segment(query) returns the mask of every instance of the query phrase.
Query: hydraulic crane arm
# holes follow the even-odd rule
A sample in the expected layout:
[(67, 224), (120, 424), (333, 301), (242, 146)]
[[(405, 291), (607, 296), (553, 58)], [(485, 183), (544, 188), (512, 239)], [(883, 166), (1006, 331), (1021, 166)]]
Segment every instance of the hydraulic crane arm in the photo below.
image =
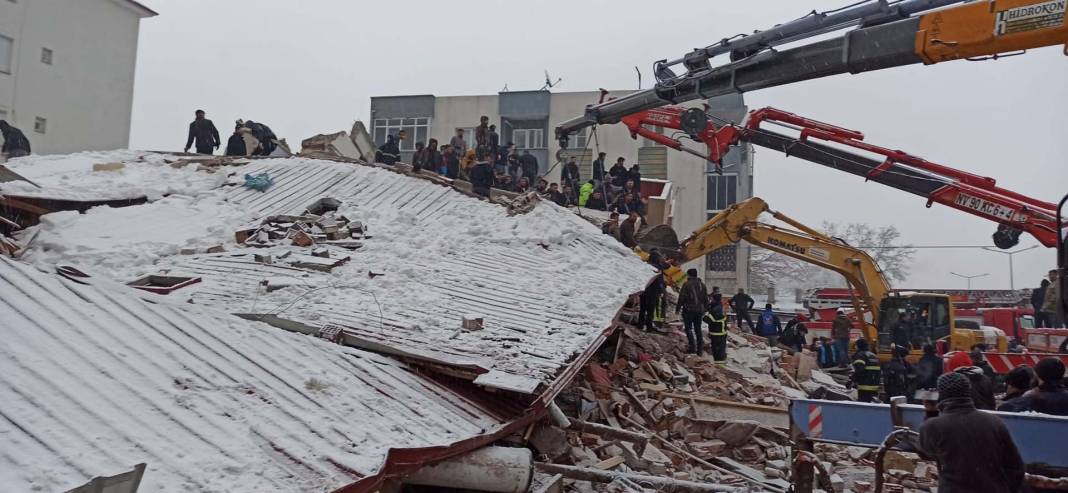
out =
[[(858, 294), (853, 300), (855, 310), (866, 323), (866, 337), (870, 340), (876, 340), (876, 328), (879, 322), (879, 304), (890, 292), (890, 287), (877, 264), (867, 253), (812, 229), (781, 213), (774, 211), (760, 198), (751, 198), (734, 205), (716, 215), (681, 242), (681, 264), (708, 254), (717, 249), (743, 240), (761, 247), (841, 274)], [(763, 223), (757, 220), (762, 212), (768, 212), (775, 218), (797, 229), (793, 230)]]
[[(1068, 23), (1065, 18), (1068, 0), (984, 0), (946, 7), (961, 2), (952, 0), (907, 0), (891, 3), (879, 0), (826, 13), (816, 13), (740, 39), (724, 40), (715, 45), (696, 50), (676, 60), (658, 62), (654, 70), (658, 82), (654, 88), (588, 107), (584, 115), (559, 124), (555, 133), (565, 149), (568, 135), (590, 125), (618, 123), (625, 116), (666, 105), (731, 93), (750, 91), (845, 73), (858, 73), (914, 64), (932, 64), (959, 59), (976, 60), (1019, 54), (1024, 50), (1063, 44), (1068, 55)], [(778, 51), (773, 46), (852, 27), (841, 36)], [(730, 63), (714, 67), (710, 64), (711, 57), (730, 52)], [(669, 67), (682, 64), (687, 72), (676, 76)]]
[[(927, 199), (927, 206), (937, 203), (999, 223), (993, 237), (994, 245), (1005, 250), (1018, 244), (1020, 233), (1027, 232), (1048, 248), (1057, 246), (1057, 224), (1065, 224), (1056, 218), (1056, 205), (997, 186), (996, 180), (931, 162), (903, 151), (890, 149), (864, 142), (864, 133), (807, 118), (773, 108), (764, 108), (751, 112), (742, 125), (713, 123), (702, 109), (665, 106), (626, 116), (622, 120), (634, 137), (641, 136), (670, 147), (701, 156), (714, 163), (720, 163), (732, 145), (744, 141), (865, 178)], [(706, 146), (706, 155), (685, 147), (677, 138), (656, 133), (651, 129), (652, 125), (679, 130)], [(770, 131), (761, 126), (772, 122), (800, 133), (797, 137)], [(880, 156), (882, 160), (872, 159), (871, 155)], [(850, 148), (867, 153), (852, 152)]]

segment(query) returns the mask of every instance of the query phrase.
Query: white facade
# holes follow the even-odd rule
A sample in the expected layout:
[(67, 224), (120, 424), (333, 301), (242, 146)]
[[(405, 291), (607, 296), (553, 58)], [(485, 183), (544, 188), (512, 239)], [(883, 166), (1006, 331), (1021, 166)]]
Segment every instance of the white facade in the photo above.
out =
[(76, 151), (124, 148), (128, 146), (139, 26), (140, 19), (157, 14), (136, 2), (128, 0), (0, 0), (0, 117), (23, 131), (36, 154), (66, 153)]
[[(532, 134), (523, 134), (532, 154), (538, 157), (542, 171), (550, 182), (558, 181), (562, 165), (554, 166), (560, 147), (554, 135), (555, 125), (584, 113), (585, 106), (599, 102), (599, 91), (552, 93), (530, 92), (470, 96), (437, 96), (425, 95), (372, 97), (371, 131), (377, 143), (384, 142), (385, 136), (401, 128), (408, 130), (409, 141), (404, 143), (401, 151), (411, 150), (416, 142), (434, 138), (441, 144), (447, 144), (457, 128), (465, 128), (465, 137), (470, 147), (474, 140), (473, 130), (483, 115), (498, 128), (502, 143), (515, 140), (509, 123), (516, 121)], [(663, 148), (641, 138), (633, 139), (623, 123), (589, 128), (580, 136), (572, 136), (569, 145), (570, 152), (580, 153), (586, 149), (594, 159), (599, 151), (606, 153), (606, 170), (620, 157), (625, 158), (627, 167), (635, 163), (642, 165), (643, 177), (666, 179), (672, 182), (675, 200), (672, 206), (672, 225), (682, 238), (703, 224), (711, 214), (729, 204), (751, 196), (752, 170), (749, 147), (733, 152), (746, 155), (741, 159), (734, 155), (733, 165), (725, 169), (723, 177), (710, 175), (706, 161), (690, 154)], [(715, 267), (703, 257), (689, 264), (705, 273), (706, 283), (719, 286), (729, 295), (738, 287), (747, 287), (749, 246), (742, 244), (725, 256), (734, 258)], [(714, 197), (708, 195), (708, 183), (717, 184), (717, 180), (724, 180), (733, 188)], [(588, 160), (583, 160), (583, 177), (589, 177)], [(620, 97), (634, 91), (612, 91), (610, 96)], [(739, 96), (733, 110), (744, 113)], [(705, 152), (692, 142), (686, 141), (686, 145)], [(504, 102), (501, 98), (511, 98), (513, 102)]]

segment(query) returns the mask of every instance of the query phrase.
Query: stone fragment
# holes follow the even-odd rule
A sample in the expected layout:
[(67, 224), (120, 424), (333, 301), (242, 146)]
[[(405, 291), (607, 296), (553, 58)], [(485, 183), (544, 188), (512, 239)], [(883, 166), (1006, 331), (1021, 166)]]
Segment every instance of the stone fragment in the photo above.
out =
[(687, 445), (691, 453), (703, 459), (707, 459), (718, 456), (726, 449), (727, 445), (724, 441), (716, 439), (706, 441), (692, 442)]
[(759, 427), (759, 423), (755, 421), (742, 420), (728, 421), (717, 429), (715, 437), (734, 447), (747, 443), (752, 437)]

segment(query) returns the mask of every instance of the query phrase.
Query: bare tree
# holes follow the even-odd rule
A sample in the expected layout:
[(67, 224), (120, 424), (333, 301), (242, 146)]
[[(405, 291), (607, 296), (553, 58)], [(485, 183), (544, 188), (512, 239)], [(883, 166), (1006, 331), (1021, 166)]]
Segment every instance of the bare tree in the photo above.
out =
[[(819, 229), (826, 235), (840, 239), (852, 246), (860, 248), (869, 254), (878, 264), (883, 271), (885, 277), (892, 282), (904, 280), (908, 274), (912, 259), (916, 251), (912, 246), (898, 244), (901, 234), (894, 225), (876, 227), (861, 223), (852, 223), (844, 224), (824, 221)], [(818, 287), (846, 287), (845, 279), (838, 274), (769, 250), (755, 248), (751, 257), (750, 279), (751, 287), (758, 293), (769, 286), (792, 287), (810, 289)]]

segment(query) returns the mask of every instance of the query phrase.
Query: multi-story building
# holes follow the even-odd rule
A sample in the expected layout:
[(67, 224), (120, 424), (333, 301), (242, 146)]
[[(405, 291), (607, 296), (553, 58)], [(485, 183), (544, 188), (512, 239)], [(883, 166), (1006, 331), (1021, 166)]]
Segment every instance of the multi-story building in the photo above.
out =
[[(465, 128), (465, 138), (470, 146), (481, 115), (497, 126), (502, 143), (513, 142), (520, 152), (528, 151), (538, 159), (541, 170), (551, 182), (559, 179), (561, 165), (556, 165), (556, 156), (560, 147), (553, 134), (555, 124), (581, 114), (586, 105), (596, 103), (601, 95), (597, 92), (511, 91), (494, 95), (460, 96), (411, 95), (371, 97), (370, 131), (377, 145), (381, 145), (389, 134), (405, 129), (410, 138), (402, 143), (402, 158), (409, 161), (416, 142), (435, 138), (442, 144), (446, 144), (458, 128)], [(625, 126), (618, 124), (589, 128), (572, 137), (565, 154), (577, 156), (583, 178), (591, 176), (591, 162), (599, 152), (607, 153), (607, 168), (619, 157), (624, 157), (628, 166), (639, 162), (643, 178), (667, 179), (672, 185), (674, 201), (670, 208), (672, 226), (684, 237), (717, 212), (739, 200), (752, 196), (752, 150), (747, 144), (732, 150), (725, 159), (722, 175), (715, 173), (711, 164), (698, 157), (675, 151), (645, 139), (633, 139)], [(748, 284), (749, 245), (741, 244), (724, 248), (694, 262), (710, 285), (718, 285), (727, 293)], [(746, 111), (741, 95), (722, 97), (707, 101), (711, 114), (729, 121), (740, 122)], [(612, 96), (623, 96), (631, 91), (613, 91)], [(655, 128), (657, 132), (674, 133), (669, 129)]]
[(153, 11), (133, 0), (0, 0), (0, 117), (24, 131), (35, 153), (43, 154), (128, 147), (136, 59), (140, 19), (157, 15)]

